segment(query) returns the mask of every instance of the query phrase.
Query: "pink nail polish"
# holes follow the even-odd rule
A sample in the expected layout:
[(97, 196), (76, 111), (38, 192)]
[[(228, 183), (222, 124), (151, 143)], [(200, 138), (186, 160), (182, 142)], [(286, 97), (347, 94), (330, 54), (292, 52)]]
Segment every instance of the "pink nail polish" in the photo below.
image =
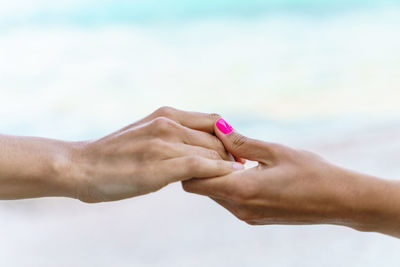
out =
[(222, 133), (227, 134), (231, 133), (233, 131), (233, 127), (222, 118), (219, 118), (216, 123), (217, 128), (222, 132)]

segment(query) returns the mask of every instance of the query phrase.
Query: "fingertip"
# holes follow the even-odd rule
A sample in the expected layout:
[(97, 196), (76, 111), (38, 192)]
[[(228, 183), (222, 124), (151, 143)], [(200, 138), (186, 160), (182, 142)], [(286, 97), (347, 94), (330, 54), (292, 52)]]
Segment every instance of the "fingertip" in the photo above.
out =
[(233, 131), (233, 127), (224, 119), (221, 117), (217, 119), (215, 123), (215, 126), (217, 130), (225, 135), (226, 135), (232, 132)]
[(233, 164), (232, 162), (232, 166), (234, 170), (242, 170), (244, 169), (244, 165), (238, 162), (234, 162)]
[(216, 113), (212, 113), (208, 115), (210, 119), (213, 123), (213, 124), (217, 124), (215, 123), (222, 117), (218, 114)]
[(216, 162), (215, 169), (216, 167), (214, 174), (204, 178), (214, 178), (223, 176), (227, 175), (236, 171), (239, 171), (244, 169), (244, 165), (238, 162), (236, 162), (220, 160), (221, 161)]
[(191, 190), (192, 184), (194, 179), (189, 180), (183, 181), (181, 182), (183, 190), (186, 192), (192, 193), (191, 192), (193, 191)]

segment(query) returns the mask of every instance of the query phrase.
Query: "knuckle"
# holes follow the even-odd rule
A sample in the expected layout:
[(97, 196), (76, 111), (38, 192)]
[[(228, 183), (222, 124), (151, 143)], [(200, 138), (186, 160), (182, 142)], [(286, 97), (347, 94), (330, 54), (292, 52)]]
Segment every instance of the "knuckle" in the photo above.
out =
[(234, 133), (233, 137), (232, 138), (232, 142), (233, 146), (237, 149), (241, 148), (247, 141), (248, 139), (247, 137), (240, 134)]
[(195, 156), (191, 156), (186, 159), (186, 161), (185, 166), (190, 170), (194, 170), (199, 168), (201, 163), (201, 161), (200, 157)]
[(170, 121), (171, 120), (166, 117), (162, 116), (158, 117), (153, 120), (153, 124), (160, 127), (163, 127), (169, 124)]
[(192, 187), (190, 181), (183, 181), (182, 183), (182, 187), (184, 191), (191, 193), (192, 191)]
[(208, 114), (209, 118), (213, 121), (217, 121), (221, 116), (219, 114), (215, 113), (210, 113), (212, 114)]
[(174, 126), (174, 122), (166, 117), (158, 117), (152, 121), (152, 127), (155, 129), (152, 129), (158, 133), (165, 133), (171, 131), (175, 128)]
[(213, 150), (209, 150), (209, 155), (211, 159), (215, 159), (218, 160), (222, 159), (218, 152), (217, 152)]
[(155, 112), (158, 116), (169, 117), (169, 118), (173, 116), (173, 115), (176, 111), (177, 110), (173, 108), (168, 106), (163, 106), (156, 110), (156, 112)]
[(319, 161), (324, 161), (324, 158), (317, 154), (311, 151), (300, 149), (302, 150), (298, 150), (299, 154), (301, 154), (301, 156), (318, 162)]

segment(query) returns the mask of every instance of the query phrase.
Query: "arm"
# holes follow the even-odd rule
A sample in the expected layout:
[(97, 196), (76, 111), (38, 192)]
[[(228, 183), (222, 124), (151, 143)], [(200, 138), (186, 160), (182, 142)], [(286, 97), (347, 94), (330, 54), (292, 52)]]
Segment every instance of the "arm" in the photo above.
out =
[(280, 145), (247, 138), (234, 131), (223, 119), (217, 121), (216, 134), (222, 140), (228, 151), (235, 156), (259, 162), (257, 167), (230, 174), (214, 179), (199, 180), (195, 179), (183, 182), (183, 186), (186, 191), (210, 196), (240, 219), (254, 225), (273, 224), (331, 224), (347, 226), (362, 231), (373, 231), (400, 237), (400, 182), (381, 179), (342, 168), (331, 164), (315, 154), (305, 151), (297, 150)]
[(75, 185), (75, 180), (68, 176), (69, 170), (69, 162), (72, 151), (76, 145), (72, 143), (41, 138), (29, 137), (20, 137), (0, 135), (0, 146), (1, 150), (0, 157), (0, 199), (12, 199), (51, 196), (63, 196), (72, 197)]
[(224, 175), (241, 168), (242, 164), (231, 162), (232, 156), (227, 154), (221, 142), (212, 134), (213, 128), (217, 115), (181, 111), (170, 108), (162, 108), (140, 121), (102, 138), (97, 140), (77, 142), (67, 142), (42, 138), (0, 135), (0, 199), (12, 199), (53, 196), (61, 196), (75, 198), (88, 202), (112, 201), (140, 195), (156, 191), (170, 183), (197, 177), (210, 177)]

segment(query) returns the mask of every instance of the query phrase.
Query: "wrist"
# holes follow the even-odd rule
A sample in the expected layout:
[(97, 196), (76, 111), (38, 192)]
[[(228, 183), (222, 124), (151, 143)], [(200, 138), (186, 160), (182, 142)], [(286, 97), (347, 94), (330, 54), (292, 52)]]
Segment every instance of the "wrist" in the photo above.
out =
[(363, 179), (367, 180), (364, 184), (365, 189), (362, 198), (362, 205), (360, 205), (359, 220), (360, 227), (355, 227), (356, 230), (371, 232), (378, 232), (391, 235), (400, 236), (400, 208), (398, 203), (400, 203), (400, 185), (396, 182), (367, 176)]
[(341, 210), (338, 217), (342, 225), (350, 227), (359, 231), (372, 232), (377, 232), (394, 235), (395, 233), (400, 234), (400, 209), (398, 203), (400, 203), (400, 184), (395, 182), (378, 178), (339, 168), (343, 179), (342, 188), (339, 192), (337, 202), (340, 203)]
[(79, 187), (79, 172), (78, 168), (79, 160), (77, 160), (79, 154), (80, 148), (83, 145), (79, 142), (61, 142), (58, 150), (52, 155), (51, 159), (52, 163), (53, 181), (54, 195), (73, 198), (77, 198)]

